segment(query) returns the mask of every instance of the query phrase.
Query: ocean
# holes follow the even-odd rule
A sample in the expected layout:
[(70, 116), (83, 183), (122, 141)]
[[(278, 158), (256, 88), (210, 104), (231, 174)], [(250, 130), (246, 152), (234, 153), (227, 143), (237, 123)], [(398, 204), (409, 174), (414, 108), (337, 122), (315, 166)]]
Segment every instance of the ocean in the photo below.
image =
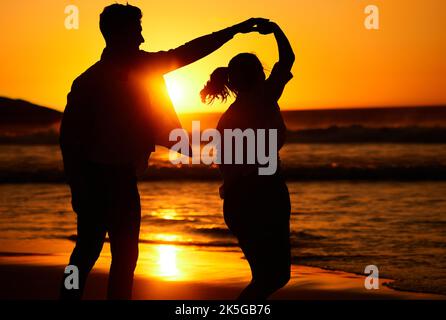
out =
[[(446, 144), (387, 143), (383, 144), (373, 143), (289, 143), (280, 153), (287, 177), (292, 202), (291, 233), (293, 263), (363, 274), (366, 265), (377, 265), (381, 277), (395, 280), (390, 286), (403, 290), (446, 294), (446, 180), (442, 174), (446, 167)], [(6, 254), (17, 249), (23, 251), (32, 250), (50, 254), (57, 252), (56, 246), (33, 248), (26, 246), (31, 241), (73, 241), (76, 232), (75, 215), (71, 210), (69, 189), (64, 183), (60, 153), (57, 145), (11, 145), (0, 145), (0, 236), (0, 253)], [(193, 247), (198, 251), (221, 250), (227, 252), (237, 250), (237, 242), (228, 231), (222, 217), (222, 202), (218, 195), (219, 177), (217, 168), (201, 166), (174, 166), (169, 163), (167, 150), (161, 148), (151, 157), (149, 173), (140, 183), (142, 210), (141, 242), (145, 244), (162, 244)]]

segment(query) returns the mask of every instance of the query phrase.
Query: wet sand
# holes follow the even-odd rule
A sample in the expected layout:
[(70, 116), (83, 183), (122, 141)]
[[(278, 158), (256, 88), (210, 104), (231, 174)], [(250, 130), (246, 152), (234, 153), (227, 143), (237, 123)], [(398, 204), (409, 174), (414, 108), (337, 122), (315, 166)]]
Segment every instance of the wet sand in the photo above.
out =
[[(292, 266), (292, 278), (286, 287), (274, 294), (272, 299), (289, 300), (341, 300), (352, 299), (356, 300), (371, 299), (446, 299), (446, 296), (398, 291), (388, 288), (383, 284), (390, 280), (380, 279), (380, 285), (378, 290), (368, 290), (364, 288), (365, 277), (343, 272), (325, 270), (318, 268), (302, 266)], [(170, 280), (141, 272), (142, 268), (140, 264), (136, 270), (133, 299), (138, 300), (234, 300), (249, 280), (249, 273), (244, 273), (238, 278), (228, 276), (226, 282), (224, 275), (218, 280), (210, 274), (209, 278)], [(3, 255), (0, 259), (0, 299), (5, 300), (40, 299), (58, 299), (58, 291), (64, 268), (62, 264), (42, 264), (41, 261), (51, 261), (51, 259), (42, 259), (43, 256), (9, 255)], [(90, 300), (103, 300), (106, 294), (107, 280), (106, 264), (109, 260), (106, 256), (93, 271), (88, 280), (84, 299)], [(242, 263), (238, 262), (244, 270), (246, 266)], [(231, 259), (231, 254), (223, 253)], [(219, 252), (214, 255), (223, 255)]]

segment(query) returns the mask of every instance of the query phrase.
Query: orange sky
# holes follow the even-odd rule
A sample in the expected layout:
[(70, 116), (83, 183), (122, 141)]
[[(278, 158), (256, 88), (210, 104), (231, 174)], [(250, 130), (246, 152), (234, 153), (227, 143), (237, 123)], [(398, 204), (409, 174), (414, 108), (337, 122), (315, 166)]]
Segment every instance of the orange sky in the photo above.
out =
[[(318, 108), (367, 106), (446, 104), (446, 1), (436, 0), (265, 0), (231, 0), (227, 2), (203, 0), (135, 1), (131, 2), (143, 10), (143, 34), (146, 40), (141, 49), (152, 51), (170, 49), (196, 37), (236, 23), (252, 16), (267, 17), (279, 23), (290, 38), (297, 57), (293, 72), (295, 76), (286, 89), (280, 103), (283, 109)], [(0, 8), (1, 46), (0, 53), (0, 95), (15, 98), (19, 98), (63, 110), (71, 83), (76, 77), (98, 59), (104, 45), (98, 26), (99, 14), (105, 6), (114, 2), (98, 0), (23, 0), (19, 1), (1, 1)], [(225, 65), (237, 52), (256, 52), (266, 68), (271, 68), (277, 58), (277, 51), (273, 37), (254, 34), (238, 36), (219, 51), (201, 61), (172, 73), (166, 76), (177, 111), (220, 111), (225, 109), (224, 105), (205, 106), (200, 103), (199, 92), (211, 72), (217, 67)], [(380, 7), (380, 30), (366, 30), (363, 24), (365, 18), (364, 9), (369, 3)], [(64, 10), (67, 4), (76, 4), (80, 11), (80, 30), (66, 30), (64, 26), (65, 15)]]

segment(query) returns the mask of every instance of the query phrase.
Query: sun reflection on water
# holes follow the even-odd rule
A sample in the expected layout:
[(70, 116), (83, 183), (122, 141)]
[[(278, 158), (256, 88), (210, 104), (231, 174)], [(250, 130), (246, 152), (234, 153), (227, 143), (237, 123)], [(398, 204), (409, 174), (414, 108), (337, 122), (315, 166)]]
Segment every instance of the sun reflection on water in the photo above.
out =
[(158, 266), (158, 276), (163, 278), (167, 280), (177, 280), (181, 277), (181, 273), (178, 267), (177, 260), (177, 254), (179, 249), (175, 246), (171, 245), (160, 245), (156, 247), (158, 254), (157, 264)]

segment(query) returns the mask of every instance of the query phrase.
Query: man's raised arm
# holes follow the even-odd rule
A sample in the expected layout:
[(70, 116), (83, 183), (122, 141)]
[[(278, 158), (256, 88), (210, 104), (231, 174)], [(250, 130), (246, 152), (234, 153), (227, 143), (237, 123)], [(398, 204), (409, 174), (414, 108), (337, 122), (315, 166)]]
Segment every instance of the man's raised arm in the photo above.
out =
[(248, 33), (255, 30), (255, 26), (260, 23), (267, 21), (267, 19), (259, 18), (252, 18), (243, 22), (216, 32), (197, 38), (177, 48), (166, 51), (162, 51), (154, 53), (144, 53), (150, 60), (151, 67), (156, 69), (160, 72), (164, 74), (187, 65), (203, 58), (218, 49), (231, 39), (238, 33)]

